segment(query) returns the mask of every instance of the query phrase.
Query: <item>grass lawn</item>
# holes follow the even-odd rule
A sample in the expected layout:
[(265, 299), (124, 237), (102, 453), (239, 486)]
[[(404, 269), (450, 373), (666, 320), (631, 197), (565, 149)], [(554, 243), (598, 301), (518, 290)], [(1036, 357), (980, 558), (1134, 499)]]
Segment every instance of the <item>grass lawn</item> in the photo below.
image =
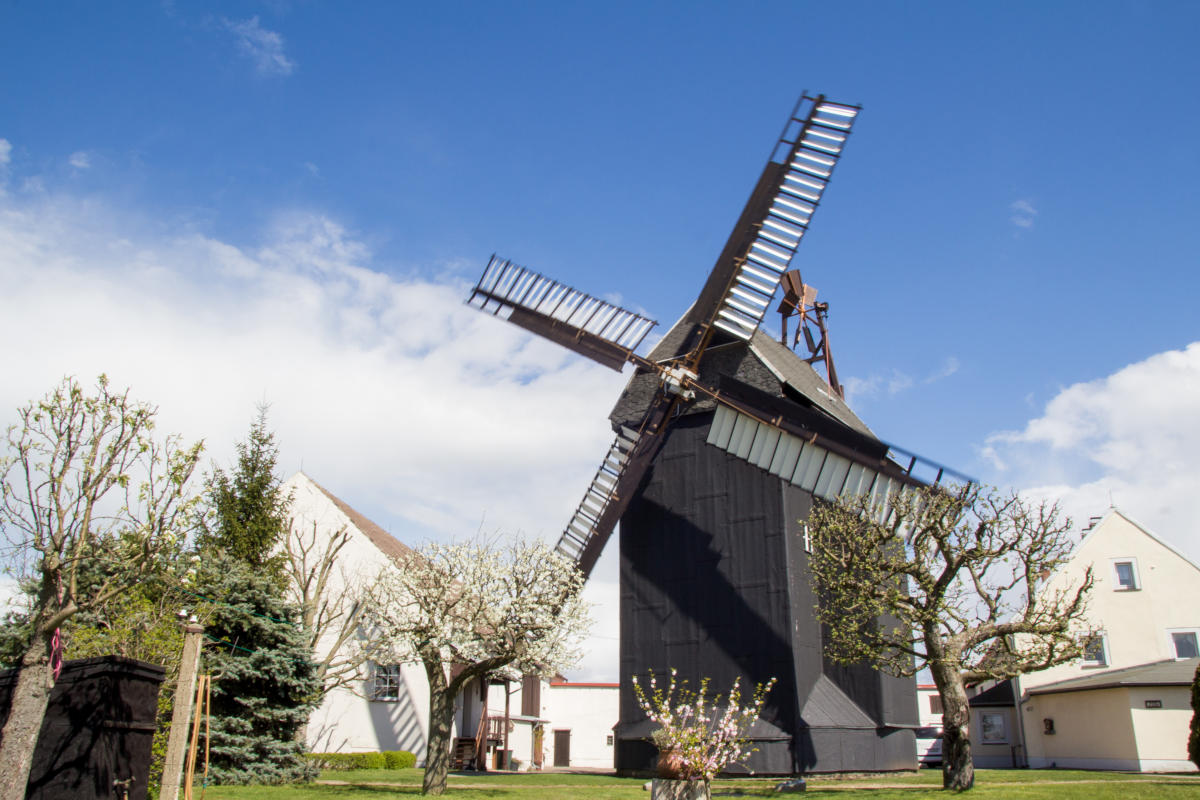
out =
[[(970, 798), (1005, 798), (1059, 800), (1150, 800), (1200, 797), (1200, 775), (1168, 776), (1058, 770), (979, 770)], [(531, 774), (451, 774), (445, 797), (463, 800), (526, 798), (533, 800), (646, 800), (650, 794), (642, 789), (645, 779), (619, 778), (605, 775), (553, 773)], [(367, 800), (401, 796), (420, 796), (422, 769), (401, 770), (367, 770), (323, 773), (320, 784), (265, 787), (208, 787), (205, 800)], [(807, 795), (866, 797), (872, 800), (916, 800), (948, 797), (940, 789), (940, 770), (924, 770), (915, 774), (850, 778), (809, 778)], [(783, 797), (773, 791), (779, 779), (749, 778), (713, 782), (713, 797)]]

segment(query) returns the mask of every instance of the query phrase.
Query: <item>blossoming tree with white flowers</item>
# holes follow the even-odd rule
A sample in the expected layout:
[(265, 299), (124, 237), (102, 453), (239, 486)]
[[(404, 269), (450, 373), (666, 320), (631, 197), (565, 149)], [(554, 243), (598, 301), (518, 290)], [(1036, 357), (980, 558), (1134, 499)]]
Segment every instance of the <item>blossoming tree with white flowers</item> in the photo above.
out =
[(639, 706), (649, 719), (660, 726), (651, 735), (651, 739), (668, 761), (675, 761), (681, 778), (708, 782), (729, 765), (743, 761), (757, 750), (749, 744), (747, 737), (751, 726), (760, 715), (766, 696), (775, 683), (774, 677), (767, 684), (757, 684), (749, 705), (742, 706), (740, 678), (735, 680), (727, 696), (717, 695), (710, 699), (708, 694), (709, 678), (702, 679), (697, 690), (688, 689), (686, 681), (678, 682), (676, 669), (672, 669), (670, 679), (665, 688), (659, 685), (659, 679), (651, 672), (649, 676), (649, 690), (644, 690), (634, 675), (633, 687)]
[(515, 540), (501, 548), (478, 542), (447, 545), (431, 543), (397, 562), (398, 568), (381, 578), (367, 623), (380, 650), (389, 650), (397, 660), (419, 660), (424, 666), (430, 685), (430, 715), (423, 794), (443, 794), (451, 756), (451, 735), (455, 698), (470, 681), (504, 670), (549, 676), (578, 662), (578, 646), (590, 625), (586, 604), (579, 598), (584, 579), (574, 562), (540, 542)]

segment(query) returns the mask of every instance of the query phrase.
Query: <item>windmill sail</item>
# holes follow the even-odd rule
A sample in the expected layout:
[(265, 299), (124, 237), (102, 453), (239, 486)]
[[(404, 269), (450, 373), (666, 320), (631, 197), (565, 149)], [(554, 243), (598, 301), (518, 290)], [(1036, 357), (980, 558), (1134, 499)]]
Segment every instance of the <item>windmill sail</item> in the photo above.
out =
[(861, 107), (831, 102), (822, 95), (801, 98), (776, 146), (775, 156), (783, 155), (782, 160), (770, 160), (693, 309), (692, 318), (703, 325), (712, 325), (745, 342), (756, 330), (809, 225), (840, 156)]
[(624, 428), (619, 433), (557, 544), (556, 549), (576, 562), (585, 575), (589, 574), (600, 554), (625, 506), (624, 500), (630, 495), (627, 486), (640, 480), (640, 475), (629, 474), (629, 468), (638, 443), (638, 433), (628, 428)]
[(501, 317), (619, 372), (657, 322), (564, 285), (533, 271), (493, 255), (466, 303)]

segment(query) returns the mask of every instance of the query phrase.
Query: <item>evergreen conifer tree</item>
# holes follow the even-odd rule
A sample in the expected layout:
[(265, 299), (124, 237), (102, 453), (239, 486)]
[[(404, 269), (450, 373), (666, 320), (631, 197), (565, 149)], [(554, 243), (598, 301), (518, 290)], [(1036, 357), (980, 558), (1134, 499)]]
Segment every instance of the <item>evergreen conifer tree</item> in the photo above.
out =
[(320, 683), (306, 638), (296, 619), (297, 611), (285, 602), (275, 579), (227, 555), (218, 555), (206, 564), (215, 598), (221, 600), (212, 607), (205, 632), (211, 637), (205, 653), (207, 668), (213, 675), (210, 766), (213, 782), (230, 784), (281, 783), (314, 778), (316, 772), (303, 758), (303, 744), (296, 738), (319, 698)]
[(303, 758), (303, 743), (296, 740), (320, 695), (316, 668), (296, 611), (285, 602), (285, 580), (278, 550), (287, 528), (290, 502), (275, 471), (277, 452), (273, 434), (267, 429), (266, 408), (260, 407), (246, 441), (237, 444), (238, 463), (229, 475), (216, 467), (207, 487), (210, 511), (199, 539), (203, 554), (206, 595), (213, 601), (204, 621), (210, 642), (206, 650), (208, 669), (214, 676), (212, 693), (211, 776), (218, 783), (279, 783), (314, 777)]
[(273, 433), (267, 427), (267, 406), (261, 406), (245, 440), (236, 444), (238, 458), (236, 466), (229, 475), (219, 467), (214, 467), (207, 486), (210, 514), (204, 519), (198, 543), (201, 549), (207, 551), (219, 550), (260, 571), (266, 571), (282, 583), (283, 559), (278, 550), (287, 528), (290, 498), (282, 492), (282, 481), (276, 473), (277, 447)]

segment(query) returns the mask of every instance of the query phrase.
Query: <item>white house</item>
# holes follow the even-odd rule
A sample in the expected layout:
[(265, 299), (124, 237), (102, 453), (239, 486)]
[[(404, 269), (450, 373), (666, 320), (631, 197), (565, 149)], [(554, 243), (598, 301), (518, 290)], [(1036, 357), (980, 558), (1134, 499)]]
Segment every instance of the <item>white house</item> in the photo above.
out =
[[(328, 692), (319, 708), (311, 715), (306, 736), (309, 750), (316, 752), (340, 752), (406, 750), (416, 754), (420, 763), (424, 761), (429, 717), (429, 692), (427, 679), (420, 664), (386, 665), (368, 664), (366, 674)], [(355, 591), (391, 565), (391, 559), (409, 552), (409, 548), (301, 472), (288, 479), (282, 488), (292, 496), (293, 535), (309, 537), (318, 549), (343, 531), (350, 535), (337, 556), (337, 562), (324, 593), (328, 603), (353, 598)], [(324, 656), (336, 643), (337, 631), (328, 631), (317, 647), (318, 654)], [(353, 640), (343, 647), (354, 647)]]
[[(1163, 540), (1115, 508), (1090, 527), (1067, 563), (1039, 589), (1050, 593), (1079, 583), (1090, 566), (1095, 579), (1086, 619), (1099, 633), (1087, 642), (1084, 659), (1015, 678), (1010, 706), (977, 704), (973, 699), (972, 738), (979, 765), (1010, 766), (1014, 756), (1031, 766), (1158, 771), (1196, 770), (1185, 754), (1189, 715), (1187, 692), (1200, 650), (1200, 568)], [(1003, 763), (989, 763), (994, 755)]]
[(491, 768), (500, 768), (504, 763), (503, 751), (510, 751), (513, 769), (522, 770), (562, 767), (614, 768), (613, 728), (618, 721), (618, 685), (614, 683), (572, 683), (560, 678), (548, 682), (527, 675), (523, 680), (507, 682), (493, 678), (487, 693), (486, 718), (479, 715), (479, 684), (474, 682), (462, 693), (468, 698), (457, 711), (456, 724), (462, 732), (477, 730), (481, 735), (479, 744), (460, 737), (459, 752), (470, 755), (479, 746), (486, 747), (486, 764)]
[(546, 715), (551, 721), (551, 763), (555, 766), (575, 766), (614, 769), (614, 728), (619, 718), (618, 683), (572, 683), (561, 679), (549, 683), (548, 690), (543, 696), (546, 701)]
[[(578, 684), (527, 677), (517, 681), (471, 681), (457, 698), (454, 722), (455, 766), (464, 767), (477, 763), (493, 768), (504, 766), (506, 749), (519, 769), (535, 769), (553, 765), (613, 768), (612, 726), (617, 722), (617, 684)], [(307, 734), (308, 748), (315, 752), (407, 750), (416, 754), (420, 765), (425, 760), (429, 713), (428, 680), (420, 663), (386, 664), (369, 663), (346, 685), (331, 689), (310, 719)], [(286, 480), (283, 491), (292, 493), (293, 543), (318, 555), (325, 543), (347, 536), (322, 597), (329, 604), (353, 601), (357, 590), (411, 550), (302, 472)], [(330, 630), (321, 640), (316, 650), (321, 657), (338, 645), (338, 630)], [(353, 636), (342, 648), (356, 647)]]
[(941, 698), (936, 685), (929, 683), (918, 683), (917, 688), (918, 712), (918, 719), (920, 727), (935, 727), (940, 729), (942, 725), (942, 705)]

